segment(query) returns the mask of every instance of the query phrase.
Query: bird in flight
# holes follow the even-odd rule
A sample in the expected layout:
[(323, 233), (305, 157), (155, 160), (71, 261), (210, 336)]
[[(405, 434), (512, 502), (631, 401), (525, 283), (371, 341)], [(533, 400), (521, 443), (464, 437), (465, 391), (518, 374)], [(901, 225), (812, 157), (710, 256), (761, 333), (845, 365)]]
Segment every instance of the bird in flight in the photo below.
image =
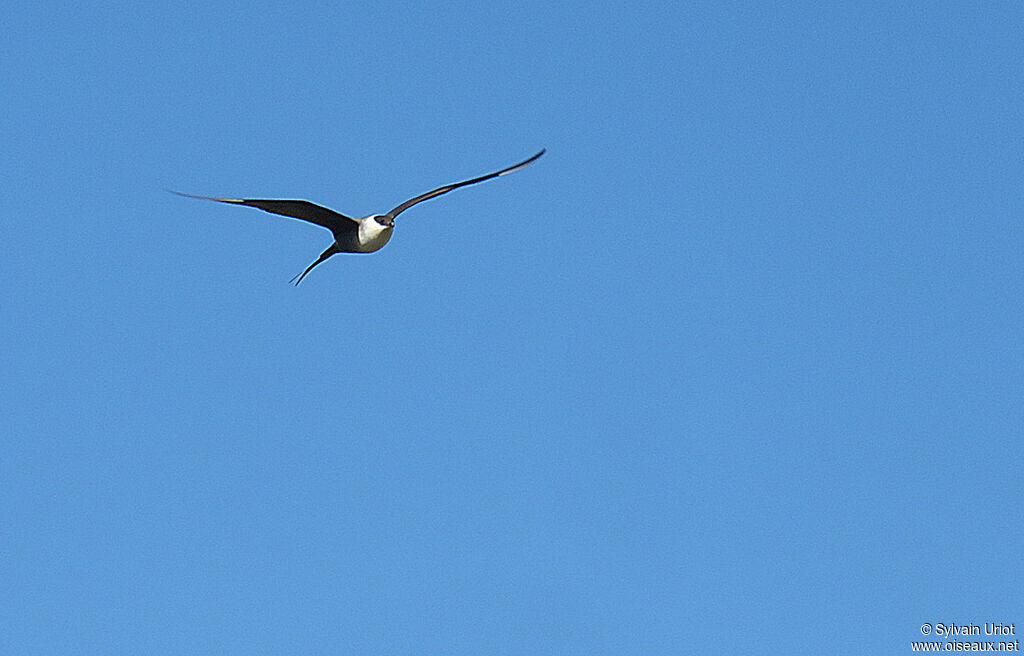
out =
[(171, 192), (186, 197), (254, 207), (267, 212), (299, 219), (327, 228), (333, 233), (335, 240), (317, 259), (291, 281), (296, 285), (315, 267), (333, 255), (339, 253), (367, 253), (374, 252), (384, 247), (391, 237), (394, 227), (394, 220), (401, 213), (419, 203), (439, 196), (461, 187), (481, 182), (516, 171), (532, 163), (545, 153), (543, 148), (540, 152), (521, 162), (501, 170), (471, 179), (442, 186), (407, 200), (385, 214), (374, 214), (359, 218), (350, 217), (305, 200), (255, 199), (236, 199), (201, 196), (176, 192)]

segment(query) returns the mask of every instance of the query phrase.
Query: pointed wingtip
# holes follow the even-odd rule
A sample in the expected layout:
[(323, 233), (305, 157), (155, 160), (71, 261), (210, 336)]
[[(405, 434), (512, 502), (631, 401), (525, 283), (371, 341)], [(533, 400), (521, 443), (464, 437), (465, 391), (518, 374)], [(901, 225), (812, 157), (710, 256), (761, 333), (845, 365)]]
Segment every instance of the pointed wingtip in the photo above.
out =
[(245, 199), (237, 199), (214, 197), (190, 194), (165, 188), (165, 191), (180, 196), (188, 198), (236, 204), (245, 204)]
[(495, 174), (491, 175), (503, 176), (518, 171), (531, 164), (545, 154), (547, 148), (545, 148), (532, 156)]
[(517, 169), (531, 164), (542, 156), (546, 153), (546, 148), (542, 148), (539, 152), (532, 156), (515, 167)]

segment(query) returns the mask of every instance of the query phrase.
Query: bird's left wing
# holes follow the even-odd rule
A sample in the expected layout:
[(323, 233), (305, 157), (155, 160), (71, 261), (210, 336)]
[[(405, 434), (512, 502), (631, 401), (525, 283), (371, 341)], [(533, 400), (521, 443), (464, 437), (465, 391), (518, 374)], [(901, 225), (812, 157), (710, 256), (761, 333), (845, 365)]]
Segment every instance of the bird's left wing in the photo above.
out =
[(394, 219), (402, 212), (419, 203), (449, 192), (460, 187), (477, 183), (516, 171), (532, 163), (545, 153), (547, 149), (542, 149), (540, 152), (521, 162), (501, 170), (472, 179), (443, 186), (408, 200), (390, 211), (387, 215)]
[(308, 201), (302, 200), (252, 199), (235, 199), (200, 196), (178, 192), (171, 192), (185, 197), (254, 207), (270, 213), (300, 219), (327, 228), (335, 233), (350, 231), (354, 226), (358, 225), (355, 219)]

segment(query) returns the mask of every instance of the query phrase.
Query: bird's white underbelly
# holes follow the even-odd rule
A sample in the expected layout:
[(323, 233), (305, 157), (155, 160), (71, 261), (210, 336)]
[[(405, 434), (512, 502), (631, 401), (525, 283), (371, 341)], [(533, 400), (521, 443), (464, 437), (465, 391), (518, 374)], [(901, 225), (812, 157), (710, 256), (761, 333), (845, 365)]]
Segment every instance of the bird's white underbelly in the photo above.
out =
[(376, 220), (370, 219), (361, 223), (358, 230), (359, 252), (372, 252), (381, 249), (389, 240), (393, 232), (392, 228), (380, 225)]

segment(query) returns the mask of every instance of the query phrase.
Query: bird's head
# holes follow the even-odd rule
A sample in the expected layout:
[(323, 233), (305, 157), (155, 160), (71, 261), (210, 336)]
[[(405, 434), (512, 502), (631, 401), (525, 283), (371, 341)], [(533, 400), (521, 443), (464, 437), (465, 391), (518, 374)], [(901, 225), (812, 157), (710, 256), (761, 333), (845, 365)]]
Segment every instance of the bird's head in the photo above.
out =
[(388, 215), (376, 215), (372, 218), (380, 225), (387, 228), (394, 228), (394, 218)]

